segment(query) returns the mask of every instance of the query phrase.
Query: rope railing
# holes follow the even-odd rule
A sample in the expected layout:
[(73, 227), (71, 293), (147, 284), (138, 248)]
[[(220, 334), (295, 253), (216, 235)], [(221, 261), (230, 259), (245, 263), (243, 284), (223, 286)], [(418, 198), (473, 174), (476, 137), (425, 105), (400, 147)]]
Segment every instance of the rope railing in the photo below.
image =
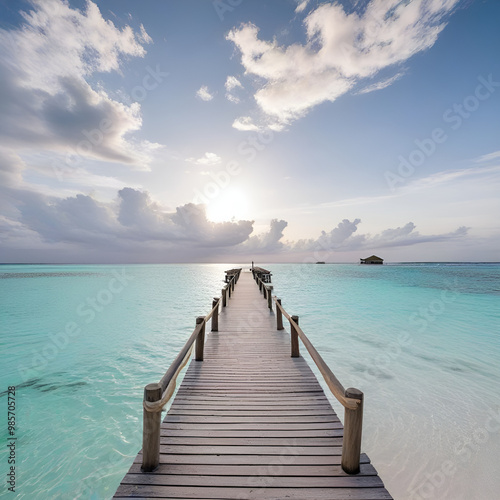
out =
[(146, 385), (144, 390), (143, 409), (143, 453), (142, 470), (149, 473), (158, 467), (160, 455), (160, 442), (161, 412), (176, 390), (176, 381), (179, 374), (189, 361), (194, 347), (196, 361), (203, 361), (206, 323), (211, 319), (211, 331), (218, 331), (218, 318), (220, 305), (225, 308), (241, 272), (239, 268), (231, 277), (227, 283), (222, 289), (222, 295), (213, 299), (212, 308), (206, 316), (196, 317), (196, 325), (193, 332), (168, 369), (159, 382)]
[(299, 325), (299, 317), (289, 315), (281, 304), (281, 300), (275, 296), (271, 297), (273, 287), (266, 285), (257, 273), (254, 273), (254, 278), (268, 303), (268, 307), (272, 310), (272, 302), (276, 303), (276, 320), (277, 330), (283, 330), (283, 316), (289, 321), (291, 340), (291, 357), (300, 357), (299, 342), (300, 338), (320, 372), (333, 395), (343, 405), (345, 410), (343, 443), (342, 448), (342, 458), (341, 465), (344, 471), (350, 474), (359, 474), (362, 430), (363, 408), (364, 396), (362, 392), (354, 388), (345, 389), (310, 341)]

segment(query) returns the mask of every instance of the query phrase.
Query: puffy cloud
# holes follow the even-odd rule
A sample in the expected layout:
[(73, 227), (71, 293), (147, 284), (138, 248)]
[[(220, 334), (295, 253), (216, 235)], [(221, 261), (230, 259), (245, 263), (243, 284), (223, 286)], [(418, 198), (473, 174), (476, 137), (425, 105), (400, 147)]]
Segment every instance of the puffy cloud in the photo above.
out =
[(129, 188), (124, 188), (118, 192), (118, 200), (114, 203), (102, 203), (90, 196), (81, 194), (64, 198), (52, 198), (28, 191), (16, 190), (11, 192), (12, 203), (16, 205), (16, 210), (11, 210), (11, 216), (4, 219), (3, 224), (19, 231), (32, 232), (42, 241), (52, 243), (60, 242), (78, 244), (81, 248), (92, 247), (97, 251), (103, 251), (109, 246), (126, 251), (130, 245), (135, 248), (149, 249), (150, 242), (177, 251), (177, 258), (182, 256), (187, 244), (192, 249), (199, 248), (198, 257), (203, 255), (203, 248), (211, 247), (215, 248), (232, 247), (245, 241), (253, 231), (253, 221), (240, 221), (216, 223), (207, 220), (204, 205), (189, 204), (179, 207), (173, 212), (167, 210), (152, 199), (149, 193)]
[(210, 101), (214, 98), (214, 94), (210, 93), (210, 92), (207, 86), (201, 86), (196, 93), (197, 97), (204, 101)]
[(243, 88), (242, 84), (241, 83), (236, 77), (232, 76), (228, 76), (225, 83), (225, 87), (226, 91), (230, 92), (236, 88)]
[(92, 88), (86, 79), (97, 72), (120, 71), (121, 58), (129, 56), (141, 57), (146, 53), (143, 44), (152, 41), (144, 28), (137, 35), (128, 25), (121, 29), (103, 18), (96, 4), (88, 1), (84, 12), (71, 8), (68, 3), (58, 0), (35, 0), (31, 11), (22, 13), (25, 22), (18, 29), (8, 30), (0, 29), (0, 111), (2, 118), (0, 125), (0, 137), (4, 145), (14, 148), (30, 148), (34, 146), (78, 156), (137, 164), (142, 167), (149, 161), (152, 144), (136, 142), (124, 137), (142, 126), (140, 107), (137, 103), (126, 105), (111, 99), (104, 90)]
[(453, 232), (435, 235), (422, 235), (417, 231), (414, 223), (410, 222), (401, 227), (387, 229), (376, 235), (363, 234), (355, 235), (361, 220), (357, 219), (351, 221), (345, 219), (328, 233), (323, 231), (318, 239), (300, 240), (292, 246), (293, 250), (302, 251), (326, 252), (328, 254), (338, 251), (359, 250), (368, 250), (379, 248), (399, 247), (425, 243), (438, 242), (457, 239), (466, 236), (468, 232), (468, 228), (461, 226)]
[(206, 152), (205, 155), (200, 158), (197, 159), (193, 158), (187, 158), (186, 161), (199, 165), (210, 166), (218, 164), (222, 161), (221, 157), (214, 153), (208, 152)]
[(283, 232), (289, 223), (284, 220), (273, 219), (270, 223), (269, 231), (262, 234), (250, 237), (246, 242), (241, 245), (238, 250), (247, 253), (272, 253), (279, 252), (285, 248), (285, 244), (281, 240), (283, 237)]
[(238, 118), (233, 122), (232, 127), (234, 128), (241, 131), (256, 131), (260, 130), (258, 126), (254, 124), (252, 118), (248, 116)]
[(332, 229), (329, 233), (323, 232), (315, 244), (319, 244), (323, 248), (334, 249), (342, 247), (348, 241), (352, 244), (353, 241), (361, 242), (366, 238), (363, 236), (358, 236), (355, 241), (353, 235), (357, 230), (357, 226), (361, 223), (361, 219), (356, 219), (352, 222), (345, 218), (336, 228)]
[(420, 235), (412, 221), (401, 227), (387, 229), (375, 235), (357, 234), (361, 219), (345, 219), (329, 232), (323, 231), (318, 238), (293, 242), (283, 241), (284, 231), (288, 224), (285, 220), (273, 219), (268, 230), (261, 234), (252, 236), (254, 221), (242, 220), (216, 223), (207, 219), (204, 206), (191, 203), (178, 207), (174, 211), (166, 209), (146, 192), (130, 188), (121, 189), (115, 202), (103, 203), (90, 196), (81, 194), (64, 198), (49, 197), (15, 187), (9, 188), (3, 187), (2, 212), (0, 223), (3, 260), (20, 260), (15, 257), (24, 254), (29, 262), (35, 260), (39, 249), (49, 251), (47, 261), (53, 261), (56, 254), (61, 261), (102, 261), (105, 255), (108, 260), (154, 262), (211, 259), (231, 255), (286, 255), (290, 260), (310, 255), (313, 260), (324, 260), (338, 252), (361, 251), (372, 252), (377, 249), (459, 240), (468, 235), (468, 228), (462, 227), (448, 233), (429, 235)]
[(236, 103), (236, 104), (240, 102), (240, 98), (234, 94), (234, 90), (239, 88), (243, 88), (241, 83), (236, 77), (232, 76), (228, 76), (225, 83), (226, 94), (226, 98), (231, 102)]
[[(373, 76), (382, 69), (405, 61), (415, 54), (431, 47), (445, 26), (445, 18), (457, 4), (459, 0), (415, 0), (411, 2), (402, 2), (398, 0), (371, 0), (362, 12), (347, 13), (339, 3), (322, 4), (308, 14), (304, 22), (307, 39), (305, 44), (295, 43), (288, 46), (280, 46), (276, 40), (268, 41), (259, 39), (257, 26), (247, 23), (230, 31), (226, 38), (234, 43), (241, 53), (241, 62), (247, 74), (255, 76), (259, 87), (255, 94), (256, 102), (265, 113), (283, 124), (288, 124), (304, 115), (313, 107), (325, 101), (334, 101), (361, 80)], [(305, 8), (302, 2), (299, 6)]]

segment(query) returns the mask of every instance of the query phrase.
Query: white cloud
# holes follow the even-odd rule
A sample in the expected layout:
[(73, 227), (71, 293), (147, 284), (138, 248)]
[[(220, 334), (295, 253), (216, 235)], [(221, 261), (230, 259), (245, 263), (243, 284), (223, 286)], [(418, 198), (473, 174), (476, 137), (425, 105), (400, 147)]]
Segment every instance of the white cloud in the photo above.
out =
[(375, 83), (367, 86), (356, 93), (360, 94), (364, 94), (383, 89), (389, 86), (393, 83), (401, 78), (405, 73), (401, 72), (393, 76), (384, 80)]
[(457, 4), (459, 0), (416, 0), (412, 2), (402, 2), (398, 0), (371, 0), (363, 13), (352, 12), (348, 15), (338, 3), (322, 4), (308, 14), (304, 21), (307, 38), (306, 44), (295, 43), (288, 46), (280, 46), (276, 40), (265, 41), (258, 38), (259, 29), (250, 22), (230, 31), (227, 37), (239, 49), (246, 74), (255, 76), (259, 87), (255, 94), (256, 101), (262, 110), (282, 123), (287, 124), (303, 116), (313, 107), (325, 101), (333, 101), (353, 87), (358, 81), (373, 76), (382, 69), (405, 61), (415, 54), (431, 47), (445, 26), (445, 18)]
[(246, 253), (273, 253), (282, 251), (285, 245), (281, 240), (283, 237), (283, 232), (289, 223), (284, 220), (273, 219), (270, 223), (269, 231), (262, 234), (250, 237), (236, 250)]
[(245, 117), (240, 117), (238, 118), (233, 122), (232, 127), (238, 130), (243, 131), (256, 131), (260, 130), (259, 127), (254, 124), (252, 118), (248, 116), (243, 116)]
[[(13, 216), (5, 218), (4, 223), (9, 225), (17, 231), (32, 232), (43, 241), (51, 243), (66, 242), (81, 245), (80, 249), (90, 247), (97, 251), (104, 249), (109, 245), (125, 251), (130, 245), (132, 249), (144, 248), (145, 243), (157, 241), (167, 248), (175, 248), (180, 256), (186, 248), (186, 244), (199, 248), (235, 246), (246, 240), (253, 230), (253, 221), (240, 221), (216, 223), (207, 220), (204, 205), (189, 204), (179, 207), (173, 212), (169, 211), (152, 199), (149, 193), (129, 188), (123, 188), (118, 193), (118, 201), (111, 203), (103, 203), (90, 196), (81, 194), (65, 198), (46, 197), (39, 194), (20, 190), (11, 193), (15, 201), (17, 211), (10, 211)], [(204, 254), (200, 250), (199, 257)]]
[(218, 164), (222, 161), (221, 157), (214, 153), (208, 152), (206, 152), (205, 155), (200, 158), (197, 159), (193, 158), (187, 158), (186, 161), (199, 165), (210, 166)]
[(436, 173), (423, 178), (417, 179), (401, 189), (402, 193), (430, 188), (434, 187), (438, 185), (447, 184), (459, 179), (466, 177), (478, 177), (487, 174), (498, 174), (500, 171), (500, 165), (495, 166), (485, 167), (477, 167), (455, 170), (448, 170)]
[(487, 162), (492, 160), (496, 160), (500, 158), (500, 151), (496, 151), (485, 155), (483, 155), (473, 161), (480, 163), (481, 162)]
[(231, 102), (236, 104), (240, 103), (241, 99), (237, 96), (234, 96), (236, 95), (230, 93), (226, 93), (226, 98)]
[(228, 76), (225, 83), (225, 90), (229, 92), (236, 88), (243, 88), (242, 84), (241, 83), (236, 77), (232, 76)]
[(236, 104), (240, 102), (240, 98), (234, 94), (234, 90), (240, 88), (242, 89), (243, 87), (240, 81), (236, 77), (232, 76), (228, 76), (225, 83), (226, 94), (225, 95), (228, 100)]
[(296, 13), (300, 13), (304, 11), (307, 6), (309, 2), (309, 0), (298, 0), (298, 4), (295, 10)]
[[(454, 181), (461, 181), (470, 182), (476, 178), (480, 178), (489, 174), (497, 177), (500, 172), (500, 166), (479, 167), (475, 167), (456, 170), (448, 170), (431, 174), (425, 177), (415, 179), (400, 187), (394, 193), (388, 194), (349, 198), (323, 203), (313, 206), (308, 207), (321, 210), (333, 208), (342, 208), (356, 206), (367, 205), (403, 197), (407, 197), (412, 194), (431, 189), (437, 186), (451, 185)], [(455, 190), (459, 192), (467, 187), (461, 186)]]
[(322, 231), (318, 238), (293, 242), (283, 241), (284, 231), (288, 224), (286, 220), (272, 219), (268, 231), (252, 237), (254, 221), (246, 220), (216, 223), (207, 219), (205, 207), (191, 203), (169, 210), (150, 196), (148, 192), (127, 187), (120, 190), (116, 201), (105, 203), (89, 195), (79, 194), (63, 198), (43, 195), (14, 186), (10, 187), (2, 186), (2, 215), (0, 222), (3, 260), (15, 259), (21, 250), (28, 260), (34, 259), (39, 249), (47, 250), (50, 261), (56, 254), (61, 261), (76, 260), (89, 261), (89, 252), (97, 262), (107, 256), (112, 260), (151, 262), (159, 261), (196, 260), (216, 257), (226, 254), (276, 254), (292, 256), (306, 253), (315, 256), (319, 251), (323, 256), (341, 252), (359, 250), (370, 252), (376, 248), (398, 247), (463, 239), (467, 234), (467, 228), (461, 227), (451, 232), (427, 235), (420, 234), (412, 222), (400, 227), (387, 229), (375, 235), (357, 233), (361, 219), (345, 219), (330, 231)]
[(351, 220), (345, 219), (329, 232), (323, 231), (318, 239), (301, 240), (291, 245), (291, 251), (324, 252), (328, 255), (338, 251), (369, 250), (377, 248), (401, 247), (425, 243), (439, 242), (458, 239), (465, 237), (469, 229), (463, 226), (452, 232), (434, 235), (421, 235), (413, 222), (409, 222), (402, 227), (386, 229), (375, 235), (365, 234), (355, 234), (361, 221), (360, 219)]
[(96, 4), (88, 2), (84, 12), (72, 8), (65, 2), (58, 0), (35, 0), (31, 11), (21, 13), (25, 21), (21, 27), (8, 31), (0, 28), (0, 107), (2, 118), (0, 125), (0, 139), (5, 146), (17, 149), (37, 147), (85, 158), (91, 158), (135, 164), (144, 169), (149, 159), (150, 146), (134, 140), (129, 135), (142, 127), (142, 121), (139, 103), (127, 105), (111, 99), (103, 88), (94, 89), (86, 80), (96, 72), (119, 72), (123, 57), (142, 57), (146, 53), (142, 45), (151, 41), (144, 28), (137, 35), (129, 26), (119, 29), (111, 22), (103, 18)]
[(196, 96), (202, 100), (207, 102), (212, 100), (213, 99), (215, 94), (210, 93), (210, 92), (207, 86), (203, 86), (196, 92)]
[(138, 38), (142, 43), (146, 43), (148, 44), (153, 43), (153, 40), (146, 31), (142, 23), (140, 26), (140, 34), (138, 37)]

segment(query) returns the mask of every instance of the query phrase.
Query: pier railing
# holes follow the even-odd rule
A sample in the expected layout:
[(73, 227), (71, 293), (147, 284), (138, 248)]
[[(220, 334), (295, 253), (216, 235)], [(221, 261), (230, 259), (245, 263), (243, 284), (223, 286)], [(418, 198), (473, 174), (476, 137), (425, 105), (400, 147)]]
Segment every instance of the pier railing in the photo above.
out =
[(222, 288), (220, 296), (213, 299), (212, 308), (207, 316), (196, 317), (196, 325), (193, 332), (181, 350), (159, 382), (146, 385), (144, 390), (143, 409), (143, 450), (142, 470), (146, 473), (158, 468), (160, 456), (160, 443), (161, 413), (163, 408), (171, 398), (175, 391), (177, 377), (189, 360), (194, 347), (196, 361), (203, 361), (206, 323), (211, 319), (211, 331), (218, 331), (218, 317), (220, 305), (225, 308), (241, 273), (241, 269), (237, 269), (227, 277), (227, 284)]
[(266, 285), (255, 272), (254, 278), (268, 303), (268, 307), (272, 310), (272, 303), (275, 302), (277, 330), (283, 330), (283, 315), (289, 321), (291, 340), (291, 357), (300, 357), (299, 343), (300, 339), (318, 368), (330, 390), (335, 397), (345, 408), (341, 466), (346, 473), (353, 474), (359, 473), (361, 445), (364, 395), (361, 391), (355, 388), (345, 389), (299, 326), (299, 316), (289, 315), (281, 304), (281, 299), (272, 296), (273, 287)]

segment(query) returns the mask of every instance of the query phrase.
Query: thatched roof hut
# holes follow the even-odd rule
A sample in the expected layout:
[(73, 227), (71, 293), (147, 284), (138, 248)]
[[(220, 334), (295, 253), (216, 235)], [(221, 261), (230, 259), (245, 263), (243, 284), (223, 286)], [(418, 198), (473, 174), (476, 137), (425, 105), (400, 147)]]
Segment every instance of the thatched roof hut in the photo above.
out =
[(373, 255), (371, 256), (363, 259), (362, 257), (360, 260), (360, 264), (383, 264), (383, 259), (375, 255)]

